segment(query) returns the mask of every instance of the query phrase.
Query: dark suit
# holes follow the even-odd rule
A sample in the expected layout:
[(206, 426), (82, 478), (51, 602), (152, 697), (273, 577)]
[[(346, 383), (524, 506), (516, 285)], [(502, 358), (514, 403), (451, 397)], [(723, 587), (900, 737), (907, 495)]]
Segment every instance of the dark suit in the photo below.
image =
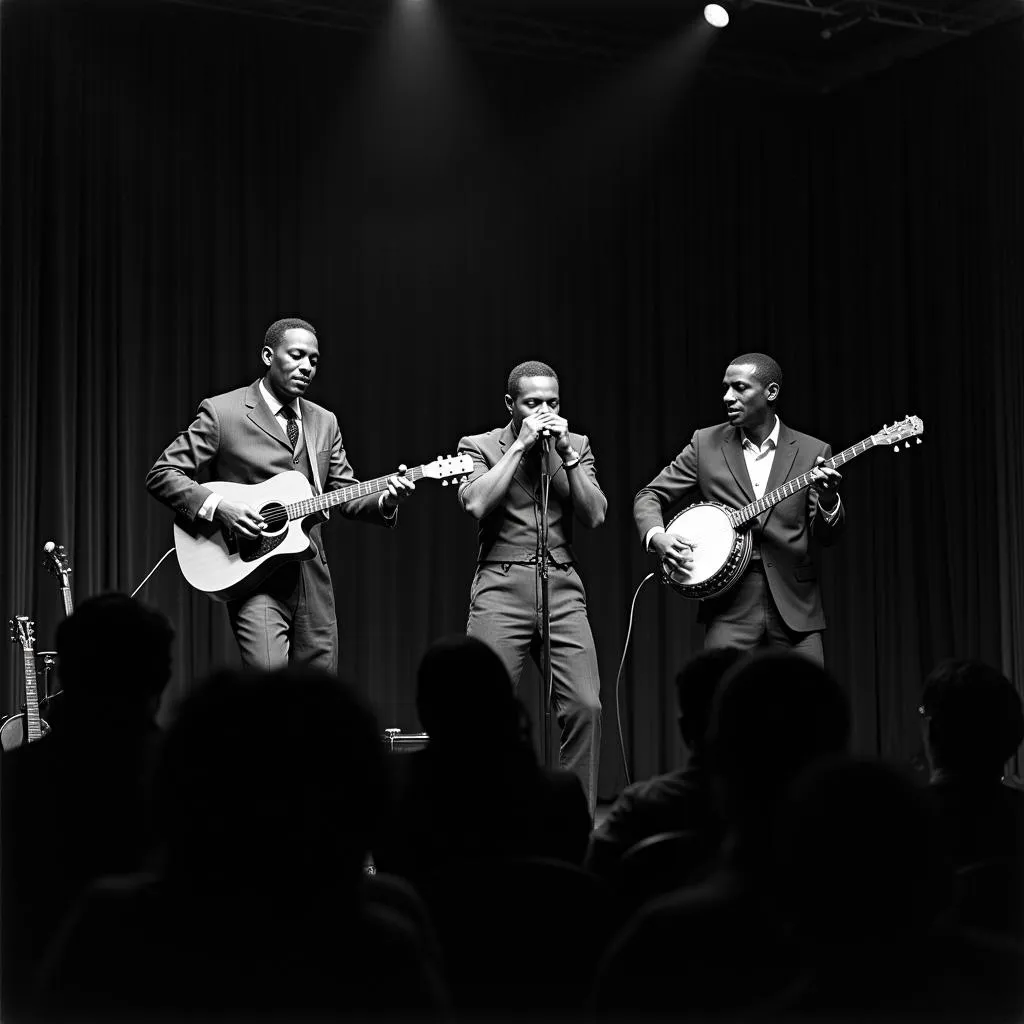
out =
[[(764, 642), (800, 648), (820, 660), (820, 632), (826, 625), (819, 585), (815, 544), (830, 545), (840, 536), (846, 524), (843, 506), (831, 525), (819, 509), (814, 492), (807, 488), (778, 503), (754, 522), (754, 561), (742, 580), (722, 596), (701, 602), (699, 619), (708, 626), (707, 646), (751, 647)], [(687, 447), (634, 499), (634, 518), (642, 540), (652, 527), (664, 527), (664, 513), (670, 508), (702, 500), (715, 501), (737, 509), (755, 499), (743, 453), (741, 430), (726, 423), (696, 431)], [(791, 429), (780, 422), (779, 438), (765, 493), (814, 468), (816, 456), (831, 457), (830, 446), (818, 439)], [(768, 631), (756, 621), (761, 611), (766, 612)]]
[[(550, 477), (548, 546), (550, 551), (549, 598), (553, 700), (561, 730), (560, 764), (581, 778), (592, 816), (596, 801), (601, 719), (600, 684), (593, 638), (586, 611), (586, 594), (575, 565), (575, 556), (571, 546), (574, 515), (569, 483), (559, 455), (552, 449), (547, 458)], [(536, 566), (541, 509), (540, 494), (540, 449), (523, 457), (502, 503), (479, 522), (478, 564), (471, 591), (467, 633), (488, 642), (504, 660), (514, 687), (518, 685), (528, 654), (539, 663), (541, 611)], [(459, 491), (463, 505), (466, 488), (498, 462), (515, 439), (510, 425), (459, 440), (459, 453), (472, 456), (475, 469)], [(594, 457), (586, 436), (569, 433), (571, 444), (581, 457), (580, 465), (570, 472), (586, 473), (597, 486)]]
[[(294, 452), (281, 423), (262, 398), (258, 382), (202, 401), (193, 423), (167, 446), (146, 477), (147, 488), (156, 498), (190, 521), (194, 520), (212, 491), (196, 477), (254, 485), (287, 470), (302, 471), (316, 493), (345, 487), (357, 482), (346, 455), (336, 415), (301, 398), (302, 430)], [(274, 669), (290, 661), (334, 671), (337, 665), (338, 635), (332, 584), (321, 536), (321, 521), (309, 532), (317, 557), (280, 566), (248, 596), (228, 603), (229, 618), (246, 667)], [(379, 509), (377, 494), (349, 502), (339, 509), (343, 516), (388, 524)]]

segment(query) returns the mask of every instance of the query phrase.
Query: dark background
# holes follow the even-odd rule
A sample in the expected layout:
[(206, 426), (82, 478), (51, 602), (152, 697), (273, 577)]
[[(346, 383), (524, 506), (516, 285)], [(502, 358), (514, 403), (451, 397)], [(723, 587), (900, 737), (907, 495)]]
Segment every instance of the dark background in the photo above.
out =
[[(942, 655), (981, 656), (1019, 680), (1024, 666), (1024, 422), (1024, 307), (1024, 67), (1019, 19), (825, 92), (700, 72), (699, 55), (666, 64), (664, 49), (614, 62), (496, 51), (423, 29), (424, 49), (383, 23), (359, 33), (166, 3), (81, 4), (11, 1), (2, 4), (2, 392), (6, 466), (0, 498), (2, 611), (33, 615), (43, 650), (63, 613), (57, 583), (39, 567), (46, 539), (68, 546), (76, 601), (111, 588), (132, 591), (171, 542), (170, 513), (146, 495), (142, 480), (157, 455), (205, 397), (255, 380), (263, 331), (279, 315), (302, 315), (318, 327), (323, 362), (311, 398), (337, 412), (355, 470), (366, 478), (454, 451), (459, 436), (503, 424), (505, 375), (522, 358), (544, 358), (558, 369), (569, 423), (590, 435), (610, 509), (604, 528), (578, 539), (606, 702), (601, 796), (621, 788), (613, 689), (634, 589), (650, 568), (631, 523), (631, 498), (683, 445), (696, 427), (720, 420), (719, 380), (730, 355), (757, 348), (775, 354), (785, 370), (782, 418), (843, 448), (910, 412), (925, 419), (925, 443), (907, 452), (871, 451), (844, 472), (849, 529), (843, 545), (825, 554), (826, 660), (852, 697), (857, 749), (907, 760), (918, 752), (917, 697), (924, 672)], [(342, 667), (373, 700), (383, 725), (415, 729), (414, 667), (432, 637), (464, 628), (476, 530), (449, 490), (424, 482), (393, 533), (335, 519), (327, 534), (342, 634)], [(621, 701), (632, 773), (640, 778), (678, 763), (671, 676), (702, 641), (693, 605), (651, 584), (640, 593)], [(176, 666), (163, 714), (212, 667), (236, 658), (224, 610), (188, 589), (171, 557), (140, 594), (177, 625)], [(14, 647), (1, 660), (0, 711), (12, 711), (23, 673)], [(521, 690), (536, 716), (538, 679), (531, 673)], [(466, 749), (484, 762), (486, 721)], [(117, 658), (118, 636), (96, 637)]]

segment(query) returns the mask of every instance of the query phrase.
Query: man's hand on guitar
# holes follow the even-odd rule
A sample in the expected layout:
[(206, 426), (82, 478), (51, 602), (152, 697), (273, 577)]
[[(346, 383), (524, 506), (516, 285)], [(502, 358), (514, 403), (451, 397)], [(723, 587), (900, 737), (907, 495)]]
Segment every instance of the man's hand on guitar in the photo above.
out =
[(815, 493), (820, 507), (825, 511), (832, 512), (837, 505), (839, 500), (838, 490), (843, 476), (831, 467), (824, 465), (825, 459), (821, 456), (817, 456), (815, 467), (811, 472), (811, 490)]
[(415, 488), (415, 483), (404, 475), (407, 468), (403, 463), (399, 468), (399, 473), (389, 478), (387, 492), (383, 495), (382, 505), (388, 512), (397, 509), (399, 505), (410, 497)]
[(655, 535), (651, 539), (650, 548), (665, 565), (667, 569), (678, 572), (690, 572), (694, 566), (693, 550), (696, 546), (696, 543), (666, 531)]
[(247, 504), (234, 502), (222, 497), (215, 508), (214, 518), (226, 526), (230, 531), (254, 540), (266, 526), (265, 522), (257, 511)]

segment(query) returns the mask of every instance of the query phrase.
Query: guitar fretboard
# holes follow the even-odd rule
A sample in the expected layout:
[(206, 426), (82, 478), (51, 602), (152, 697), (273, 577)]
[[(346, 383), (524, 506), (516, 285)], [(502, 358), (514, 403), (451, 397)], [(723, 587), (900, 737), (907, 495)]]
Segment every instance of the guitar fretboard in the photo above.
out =
[[(385, 491), (393, 473), (344, 488), (334, 490), (284, 506), (289, 519), (300, 519), (332, 507), (349, 502), (357, 498), (367, 496)], [(401, 475), (414, 482), (423, 478), (424, 474), (422, 465), (408, 470)]]
[(26, 719), (27, 742), (31, 742), (40, 738), (42, 734), (37, 687), (34, 650), (30, 647), (23, 647), (23, 653), (25, 677)]
[[(811, 482), (811, 470), (789, 481), (758, 499), (730, 513), (731, 523), (735, 529), (753, 519), (778, 503), (808, 487)], [(822, 465), (832, 468), (838, 468), (876, 445), (873, 437), (869, 437), (827, 460)]]

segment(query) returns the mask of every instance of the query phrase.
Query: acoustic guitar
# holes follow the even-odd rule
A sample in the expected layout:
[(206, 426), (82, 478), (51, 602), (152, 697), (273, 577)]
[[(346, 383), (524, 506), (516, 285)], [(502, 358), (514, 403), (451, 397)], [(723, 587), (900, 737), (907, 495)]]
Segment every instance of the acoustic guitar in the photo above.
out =
[(25, 683), (25, 703), (23, 711), (7, 718), (0, 727), (0, 746), (4, 751), (16, 748), (27, 742), (33, 742), (48, 734), (50, 730), (49, 724), (40, 716), (34, 648), (34, 623), (29, 617), (19, 615), (9, 620), (10, 640), (21, 645), (23, 654)]
[[(307, 478), (297, 471), (286, 471), (254, 486), (216, 480), (207, 484), (211, 489), (231, 501), (245, 503), (256, 508), (267, 526), (257, 538), (248, 538), (229, 531), (221, 524), (198, 519), (190, 522), (179, 516), (174, 525), (174, 543), (180, 569), (186, 580), (196, 589), (219, 601), (235, 600), (251, 591), (283, 562), (315, 556), (308, 535), (319, 513), (361, 497), (386, 491), (392, 474), (314, 496)], [(439, 457), (433, 462), (405, 471), (404, 476), (414, 482), (425, 478), (439, 480), (443, 486), (465, 479), (474, 469), (471, 455)]]
[[(692, 570), (678, 571), (662, 563), (662, 579), (684, 598), (700, 600), (717, 596), (726, 592), (738, 581), (749, 564), (754, 545), (750, 526), (757, 517), (777, 504), (807, 488), (811, 482), (811, 472), (806, 472), (737, 510), (716, 502), (698, 502), (686, 508), (672, 519), (666, 527), (667, 532), (694, 542)], [(894, 451), (899, 451), (899, 443), (906, 442), (923, 433), (924, 425), (920, 417), (908, 415), (905, 419), (881, 430), (825, 461), (824, 465), (835, 469), (876, 446), (895, 446)]]

